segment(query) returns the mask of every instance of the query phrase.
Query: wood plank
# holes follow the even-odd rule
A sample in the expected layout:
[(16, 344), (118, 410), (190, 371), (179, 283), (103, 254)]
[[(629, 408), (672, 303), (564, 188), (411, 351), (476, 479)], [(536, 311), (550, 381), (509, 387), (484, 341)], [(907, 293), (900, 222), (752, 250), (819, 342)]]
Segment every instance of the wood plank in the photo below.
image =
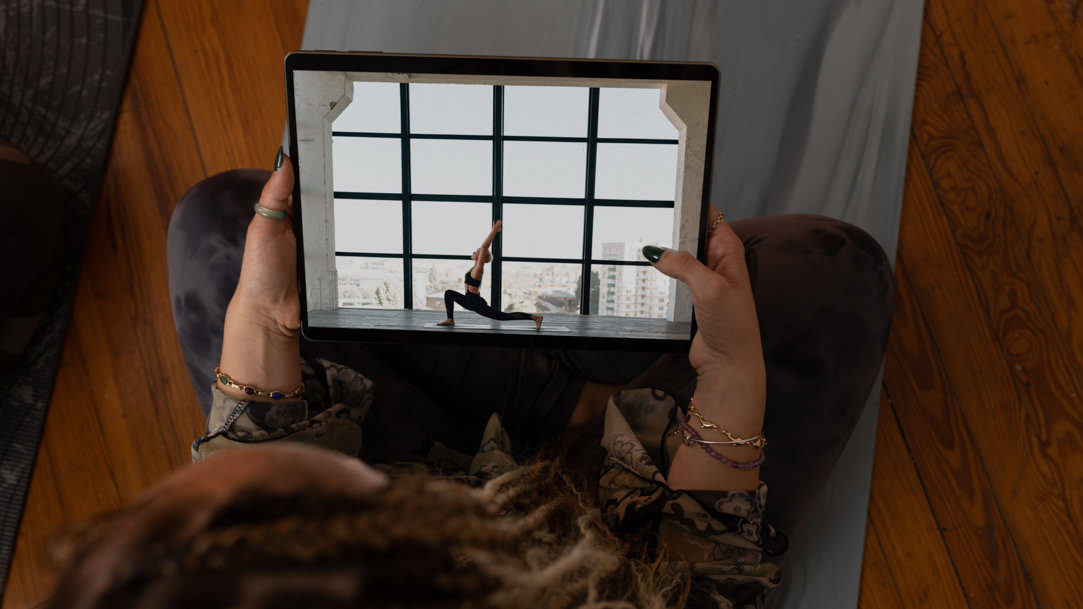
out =
[(862, 558), (862, 570), (858, 601), (858, 609), (905, 609), (895, 580), (881, 544), (878, 527), (868, 522)]
[[(1023, 253), (1033, 270), (1033, 286), (1041, 286), (1049, 320), (1064, 337), (1065, 355), (1073, 368), (1083, 371), (1083, 225), (1075, 204), (1083, 194), (1083, 84), (1075, 60), (1065, 52), (1049, 12), (1020, 7), (1016, 0), (991, 0), (971, 4), (940, 2), (930, 4), (929, 19), (933, 33), (941, 33), (940, 44), (976, 129), (976, 140), (980, 142), (1003, 197), (998, 203), (1013, 229), (1005, 236), (1023, 241)], [(1009, 355), (1026, 348), (1024, 335), (1006, 350)], [(967, 69), (979, 57), (989, 65), (984, 69)], [(970, 20), (966, 27), (955, 26), (964, 16)]]
[[(859, 608), (864, 609), (882, 606), (916, 607), (923, 606), (949, 609), (969, 607), (936, 519), (899, 427), (896, 410), (911, 407), (908, 403), (892, 401), (886, 393), (882, 398), (877, 433), (877, 447), (871, 492), (866, 549), (877, 551), (863, 569)], [(880, 566), (887, 573), (878, 573), (872, 569)]]
[[(969, 594), (988, 595), (975, 606), (1002, 606), (1002, 600), (1015, 602), (1036, 593), (1043, 605), (1042, 590), (1079, 564), (1078, 549), (1050, 549), (1030, 531), (1059, 532), (1072, 528), (1061, 505), (1047, 503), (1048, 493), (1063, 481), (1045, 474), (1044, 455), (1026, 431), (1041, 409), (1071, 423), (1074, 414), (1034, 399), (1016, 386), (1017, 368), (1005, 361), (1001, 320), (1008, 316), (1045, 324), (1027, 317), (1037, 306), (1029, 297), (1032, 288), (1012, 252), (1020, 249), (1009, 236), (995, 201), (1000, 195), (990, 169), (981, 162), (981, 149), (947, 68), (935, 58), (940, 55), (935, 36), (923, 37), (923, 62), (919, 68), (914, 120), (915, 141), (922, 155), (911, 154), (902, 221), (912, 236), (900, 244), (900, 256), (921, 273), (911, 275), (918, 299), (937, 344), (953, 392), (994, 489), (993, 497), (985, 496), (978, 477), (945, 479), (929, 488), (936, 514), (943, 514), (952, 555), (963, 576)], [(925, 462), (918, 458), (918, 469), (931, 480), (948, 471), (965, 474), (963, 462), (942, 462), (936, 446), (930, 446)], [(929, 432), (923, 417), (902, 424), (907, 436), (917, 438)], [(1017, 546), (1009, 546), (995, 509), (1002, 509), (1009, 530), (1028, 530), (1028, 534), (1011, 536)], [(959, 423), (941, 416), (935, 433), (949, 433)], [(993, 534), (973, 536), (965, 528), (968, 522), (993, 529)], [(1034, 583), (1035, 593), (1026, 593), (1023, 583), (1037, 571), (1044, 571)], [(1033, 328), (1044, 341), (1053, 338), (1047, 326)], [(1019, 585), (1005, 587), (1001, 574), (1005, 569)], [(1017, 294), (1013, 299), (1000, 298), (1005, 287)], [(952, 517), (953, 511), (967, 504), (969, 509)], [(941, 443), (961, 436), (954, 430)], [(992, 576), (989, 566), (1002, 565)]]
[[(980, 562), (965, 559), (976, 540), (948, 540), (960, 572), (969, 566), (965, 581), (984, 582), (980, 589), (991, 598), (1024, 599), (1022, 592), (1001, 589), (1005, 582), (980, 575), (992, 565), (1021, 561), (1022, 576), (1031, 579), (1040, 605), (1055, 606), (1052, 590), (1078, 597), (1080, 583), (1071, 575), (1083, 567), (1080, 549), (1052, 541), (1076, 530), (1066, 503), (1078, 501), (1079, 476), (1083, 474), (1079, 437), (1081, 426), (1078, 410), (1072, 407), (1074, 384), (1057, 341), (1059, 335), (1044, 309), (1042, 285), (1035, 285), (1031, 268), (1003, 213), (1004, 203), (994, 170), (987, 164), (983, 149), (945, 61), (926, 60), (920, 63), (913, 129), (921, 157), (911, 155), (910, 164), (925, 171), (909, 171), (903, 223), (912, 233), (899, 249), (910, 267), (923, 271), (910, 276), (932, 335), (936, 336), (946, 374), (994, 489), (995, 501), (1010, 529), (1027, 533), (1013, 535), (1018, 558), (1011, 558), (997, 536), (977, 548), (985, 560)], [(932, 499), (937, 514), (945, 513), (975, 488), (944, 480), (942, 499)], [(923, 36), (922, 57), (944, 56), (934, 36)], [(1025, 354), (1008, 346), (1021, 336), (1029, 336), (1033, 348)], [(934, 456), (919, 468), (931, 474), (941, 467)], [(960, 516), (959, 527), (970, 518), (982, 518), (981, 511)], [(921, 434), (920, 428), (911, 432), (903, 422), (907, 436)], [(1065, 463), (1065, 470), (1049, 468), (1049, 464)], [(984, 522), (996, 524), (990, 513)]]
[[(958, 573), (965, 596), (973, 607), (1009, 606), (1014, 607), (1037, 607), (1025, 567), (1016, 552), (1012, 531), (1004, 520), (980, 452), (970, 435), (969, 429), (944, 366), (939, 345), (957, 337), (933, 334), (926, 323), (906, 264), (898, 264), (896, 271), (897, 296), (894, 322), (898, 328), (889, 344), (885, 372), (888, 391), (894, 399), (892, 414), (899, 427), (900, 436), (913, 460), (920, 486), (941, 532), (937, 544), (946, 544), (951, 558), (949, 567)], [(897, 453), (895, 439), (887, 435), (883, 449), (885, 457)], [(896, 528), (899, 543), (916, 531), (914, 526)], [(931, 542), (926, 539), (907, 560), (926, 554), (921, 548)], [(887, 475), (894, 485), (904, 484), (898, 475)], [(925, 568), (919, 560), (907, 573)], [(911, 176), (911, 187), (920, 181)], [(905, 591), (913, 588), (909, 585), (899, 585)]]
[[(209, 174), (231, 169), (250, 167), (271, 167), (286, 121), (284, 76), (282, 62), (285, 52), (299, 47), (300, 37), (291, 44), (280, 38), (279, 25), (270, 0), (241, 0), (227, 3), (203, 2), (161, 2), (162, 17), (169, 25), (171, 50), (182, 87), (182, 95), (191, 115), (199, 150)], [(293, 35), (299, 31), (288, 23), (282, 23), (282, 33)], [(299, 11), (300, 3), (293, 3), (295, 16)]]

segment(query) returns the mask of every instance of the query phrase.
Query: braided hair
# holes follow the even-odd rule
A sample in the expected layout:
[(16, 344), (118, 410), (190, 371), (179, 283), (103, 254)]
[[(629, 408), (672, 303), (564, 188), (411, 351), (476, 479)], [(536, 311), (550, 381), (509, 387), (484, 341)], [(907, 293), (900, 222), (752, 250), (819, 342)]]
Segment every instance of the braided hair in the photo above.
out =
[[(94, 587), (87, 582), (102, 575), (94, 563), (93, 540), (79, 553), (47, 607), (127, 608), (226, 607), (242, 609), (382, 607), (486, 608), (509, 607), (662, 608), (683, 606), (688, 597), (690, 573), (684, 562), (629, 558), (629, 546), (610, 531), (599, 510), (556, 462), (548, 461), (516, 469), (477, 488), (426, 476), (406, 476), (369, 495), (330, 501), (298, 495), (266, 497), (252, 492), (220, 508), (205, 527), (185, 539), (170, 539), (164, 530), (140, 543), (112, 570), (106, 585)], [(109, 536), (109, 523), (94, 533), (100, 539)]]

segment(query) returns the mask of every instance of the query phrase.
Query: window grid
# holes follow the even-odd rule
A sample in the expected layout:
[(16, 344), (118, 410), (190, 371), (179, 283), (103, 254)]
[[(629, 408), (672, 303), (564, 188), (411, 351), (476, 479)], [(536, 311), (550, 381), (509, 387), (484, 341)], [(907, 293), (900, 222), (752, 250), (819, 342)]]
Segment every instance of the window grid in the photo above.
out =
[[(539, 204), (584, 206), (584, 218), (582, 256), (577, 258), (502, 256), (501, 233), (492, 242), (493, 258), (490, 276), (491, 286), (491, 306), (502, 311), (502, 262), (562, 263), (581, 264), (579, 312), (590, 311), (591, 273), (593, 265), (648, 266), (648, 262), (592, 258), (594, 207), (674, 208), (674, 200), (595, 199), (598, 144), (678, 145), (678, 139), (620, 138), (603, 138), (598, 136), (600, 87), (590, 87), (588, 102), (588, 132), (586, 137), (505, 135), (503, 127), (504, 86), (493, 86), (493, 135), (413, 134), (410, 129), (409, 84), (399, 84), (400, 100), (400, 133), (348, 131), (332, 131), (332, 137), (396, 138), (401, 140), (402, 193), (374, 193), (350, 191), (334, 191), (334, 199), (396, 200), (402, 202), (403, 226), (403, 250), (402, 254), (336, 251), (335, 256), (363, 258), (399, 258), (403, 260), (404, 286), (404, 309), (413, 309), (413, 260), (472, 260), (469, 255), (413, 253), (411, 208), (414, 201), (490, 203), (493, 223), (502, 217), (503, 204)], [(586, 184), (583, 198), (503, 196), (503, 148), (506, 141), (538, 142), (586, 143)], [(412, 194), (410, 140), (493, 141), (492, 195)]]

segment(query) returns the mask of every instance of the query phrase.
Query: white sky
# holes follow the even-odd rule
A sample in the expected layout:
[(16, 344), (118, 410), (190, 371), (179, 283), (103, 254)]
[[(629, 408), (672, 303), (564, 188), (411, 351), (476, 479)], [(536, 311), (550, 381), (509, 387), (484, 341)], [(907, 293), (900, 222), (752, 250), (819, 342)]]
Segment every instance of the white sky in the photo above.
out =
[[(504, 144), (504, 195), (583, 198), (586, 178), (586, 144), (582, 143), (509, 141)], [(676, 186), (677, 145), (598, 143), (596, 198), (673, 200)], [(411, 140), (411, 185), (414, 193), (471, 195), (492, 194), (492, 141)], [(492, 86), (481, 85), (425, 84), (410, 84), (410, 129), (412, 134), (492, 135)], [(505, 91), (504, 130), (507, 135), (586, 137), (588, 88), (506, 86)], [(504, 204), (504, 256), (580, 257), (582, 250), (583, 206), (531, 205)], [(468, 255), (487, 234), (491, 220), (490, 204), (413, 202), (413, 252)], [(333, 167), (336, 191), (399, 193), (402, 189), (400, 139), (337, 137), (333, 139)], [(336, 200), (336, 251), (402, 252), (401, 201)], [(659, 109), (659, 89), (601, 89), (599, 104), (599, 137), (677, 139), (677, 130)], [(671, 245), (672, 209), (617, 208), (595, 207), (594, 257), (600, 256), (601, 243), (612, 241)], [(400, 133), (398, 83), (357, 83), (353, 101), (333, 124), (333, 130)]]

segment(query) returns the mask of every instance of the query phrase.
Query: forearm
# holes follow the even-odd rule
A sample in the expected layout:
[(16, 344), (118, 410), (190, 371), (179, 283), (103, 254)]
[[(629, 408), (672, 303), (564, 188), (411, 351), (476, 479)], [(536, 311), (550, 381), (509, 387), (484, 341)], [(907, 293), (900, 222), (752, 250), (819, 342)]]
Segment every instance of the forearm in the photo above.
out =
[[(696, 408), (704, 418), (721, 426), (736, 436), (749, 438), (762, 433), (766, 393), (764, 367), (760, 364), (743, 369), (726, 371), (720, 374), (700, 375), (694, 397)], [(667, 475), (668, 484), (675, 489), (702, 490), (753, 490), (759, 485), (759, 467), (741, 469), (732, 467), (711, 456), (699, 443), (689, 446), (683, 442), (676, 451)], [(751, 462), (759, 457), (762, 449), (750, 447), (711, 444), (710, 449), (734, 462)], [(689, 424), (706, 440), (727, 440), (722, 434), (701, 429), (696, 417), (690, 417)]]
[[(221, 370), (236, 382), (266, 391), (280, 391), (286, 394), (299, 386), (301, 379), (299, 340), (296, 332), (288, 332), (268, 326), (243, 300), (235, 296), (227, 309), (220, 366)], [(219, 380), (216, 385), (227, 395), (231, 397), (256, 401), (274, 401), (267, 397), (244, 394), (241, 390), (225, 385)]]
[(480, 251), (483, 252), (487, 251), (495, 238), (496, 234), (500, 231), (501, 226), (501, 222), (497, 221), (486, 238), (483, 242), (480, 248)]

